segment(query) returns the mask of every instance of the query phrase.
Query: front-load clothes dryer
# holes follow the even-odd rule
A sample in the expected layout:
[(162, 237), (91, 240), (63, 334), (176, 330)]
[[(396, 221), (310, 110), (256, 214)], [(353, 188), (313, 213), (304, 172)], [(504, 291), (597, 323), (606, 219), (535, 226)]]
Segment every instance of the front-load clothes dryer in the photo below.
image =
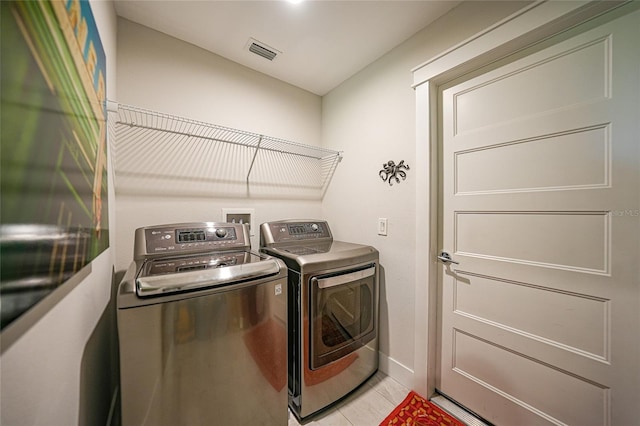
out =
[(293, 413), (301, 420), (330, 406), (353, 391), (375, 373), (378, 368), (379, 253), (371, 246), (334, 241), (327, 222), (315, 220), (288, 220), (261, 224), (261, 252), (283, 260), (288, 267), (288, 332), (289, 336), (288, 367), (289, 406)]

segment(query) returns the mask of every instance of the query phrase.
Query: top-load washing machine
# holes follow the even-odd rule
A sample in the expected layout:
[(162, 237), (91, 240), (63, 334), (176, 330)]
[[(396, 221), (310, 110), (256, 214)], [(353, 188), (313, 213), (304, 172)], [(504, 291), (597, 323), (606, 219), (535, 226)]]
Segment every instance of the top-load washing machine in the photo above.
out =
[(136, 229), (134, 259), (119, 288), (117, 298), (117, 319), (120, 353), (122, 426), (227, 425), (287, 425), (287, 381), (287, 269), (281, 261), (251, 251), (247, 225), (205, 222), (162, 225)]
[(288, 269), (288, 331), (289, 335), (288, 366), (289, 407), (299, 419), (303, 419), (337, 402), (363, 383), (378, 370), (379, 252), (371, 246), (334, 241), (327, 221), (311, 220), (288, 220), (261, 224), (260, 243), (262, 252), (283, 260)]

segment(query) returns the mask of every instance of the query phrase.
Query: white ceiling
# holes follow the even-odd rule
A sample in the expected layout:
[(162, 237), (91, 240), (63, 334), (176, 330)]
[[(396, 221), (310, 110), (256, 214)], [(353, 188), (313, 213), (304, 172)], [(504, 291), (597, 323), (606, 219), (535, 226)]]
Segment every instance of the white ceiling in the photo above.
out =
[[(457, 5), (460, 1), (413, 0), (359, 1), (311, 0), (296, 4), (284, 1), (144, 0), (115, 0), (117, 15), (185, 41), (255, 70), (319, 95), (325, 94)], [(248, 42), (251, 37), (281, 52), (272, 62), (248, 51)]]

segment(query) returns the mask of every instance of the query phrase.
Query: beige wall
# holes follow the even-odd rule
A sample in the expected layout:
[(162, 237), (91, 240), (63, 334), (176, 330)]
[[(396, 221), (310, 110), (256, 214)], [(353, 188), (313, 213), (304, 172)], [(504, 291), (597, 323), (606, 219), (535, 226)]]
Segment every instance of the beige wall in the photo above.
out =
[[(110, 231), (110, 247), (91, 263), (92, 272), (1, 355), (0, 363), (0, 381), (1, 391), (0, 424), (10, 426), (37, 425), (79, 425), (106, 424), (112, 399), (117, 387), (117, 373), (114, 355), (114, 329), (113, 306), (110, 302), (115, 239), (114, 233)], [(107, 73), (107, 96), (114, 99), (116, 92), (116, 16), (111, 2), (92, 1), (91, 5), (106, 55)], [(112, 173), (111, 166), (109, 172), (109, 229), (113, 232), (115, 215)]]
[(225, 59), (195, 46), (119, 17), (118, 22), (118, 83), (117, 102), (128, 104), (215, 124), (313, 145), (320, 145), (321, 98), (313, 94)]
[[(408, 170), (406, 181), (390, 186), (377, 176), (383, 164), (390, 160), (398, 163), (402, 160), (411, 167), (415, 167), (415, 95), (413, 90), (411, 69), (461, 42), (526, 5), (526, 2), (468, 2), (460, 5), (333, 90), (323, 98), (322, 119), (323, 146), (344, 151), (344, 159), (338, 169), (323, 201), (323, 216), (331, 223), (336, 238), (374, 245), (380, 252), (380, 261), (384, 269), (384, 278), (381, 290), (381, 369), (411, 387), (414, 368), (415, 335), (424, 333), (418, 328), (426, 328), (426, 322), (415, 324), (415, 222), (421, 219), (415, 216), (415, 170)], [(377, 236), (377, 218), (388, 218), (388, 236)]]
[[(320, 146), (321, 124), (321, 97), (247, 68), (189, 44), (124, 19), (118, 19), (118, 102), (210, 123), (266, 135), (309, 145)], [(221, 208), (254, 208), (256, 226), (266, 221), (288, 218), (317, 217), (321, 214), (320, 200), (297, 200), (286, 196), (270, 199), (247, 197), (245, 192), (239, 190), (236, 194), (227, 194), (223, 197), (155, 196), (148, 193), (117, 193), (116, 224), (117, 270), (126, 269), (132, 258), (134, 230), (138, 227), (163, 223), (222, 220)], [(253, 249), (258, 249), (258, 233), (252, 239)]]

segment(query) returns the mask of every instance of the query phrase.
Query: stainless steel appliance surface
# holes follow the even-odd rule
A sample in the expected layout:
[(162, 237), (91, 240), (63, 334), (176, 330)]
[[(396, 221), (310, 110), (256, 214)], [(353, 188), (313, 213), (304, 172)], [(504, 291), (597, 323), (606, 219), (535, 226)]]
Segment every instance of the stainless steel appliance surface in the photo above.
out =
[(136, 229), (134, 259), (118, 288), (117, 303), (117, 320), (120, 356), (121, 403), (122, 425), (286, 425), (288, 419), (287, 400), (287, 268), (281, 260), (250, 251), (248, 227), (242, 224), (205, 222), (154, 226)]
[(371, 246), (334, 241), (327, 221), (313, 220), (287, 220), (263, 223), (260, 230), (260, 244), (262, 252), (285, 261), (288, 269), (288, 333), (289, 337), (288, 368), (289, 408), (301, 420), (330, 406), (344, 397), (363, 383), (378, 370), (379, 252)]

